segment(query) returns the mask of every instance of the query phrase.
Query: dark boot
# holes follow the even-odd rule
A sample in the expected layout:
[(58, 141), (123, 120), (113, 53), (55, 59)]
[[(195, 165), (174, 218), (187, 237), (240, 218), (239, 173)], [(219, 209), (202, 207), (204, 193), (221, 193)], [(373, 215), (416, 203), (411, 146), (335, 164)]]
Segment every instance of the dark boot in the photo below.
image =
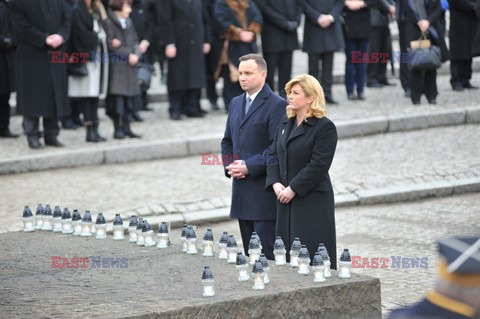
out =
[(92, 127), (93, 131), (99, 142), (103, 142), (107, 140), (101, 136), (98, 131), (98, 122), (97, 122), (92, 125)]
[(130, 124), (130, 120), (128, 116), (125, 116), (123, 122), (123, 128), (125, 135), (131, 138), (141, 138), (141, 135), (136, 134), (131, 131)]
[(56, 136), (45, 136), (45, 145), (50, 146), (56, 147), (61, 148), (59, 147), (64, 147), (64, 144), (63, 144), (58, 140)]
[(92, 124), (86, 124), (86, 141), (88, 142), (92, 142), (96, 143), (100, 141), (99, 140), (95, 134)]
[(114, 139), (121, 139), (125, 138), (125, 134), (122, 127), (120, 123), (120, 120), (118, 116), (116, 117), (115, 117), (113, 121), (114, 123)]
[(33, 149), (38, 149), (43, 148), (43, 145), (40, 143), (39, 138), (38, 136), (28, 136), (27, 139), (29, 147)]

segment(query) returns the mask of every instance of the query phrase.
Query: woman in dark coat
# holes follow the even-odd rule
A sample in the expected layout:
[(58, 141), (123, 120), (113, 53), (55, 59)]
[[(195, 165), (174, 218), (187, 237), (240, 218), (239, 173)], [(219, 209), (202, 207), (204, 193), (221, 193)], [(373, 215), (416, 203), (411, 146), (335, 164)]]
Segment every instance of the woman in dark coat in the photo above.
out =
[(14, 91), (14, 73), (15, 43), (13, 33), (12, 25), (8, 10), (6, 5), (5, 0), (0, 0), (0, 137), (11, 138), (18, 137), (18, 135), (12, 133), (9, 129), (10, 111), (10, 107), (9, 103), (10, 93)]
[[(346, 0), (344, 9), (342, 14), (344, 19), (343, 29), (345, 41), (346, 64), (345, 69), (345, 83), (348, 100), (365, 100), (364, 94), (366, 70), (366, 62), (361, 62), (363, 55), (368, 52), (368, 47), (371, 29), (370, 9), (368, 8), (369, 0)], [(357, 96), (353, 93), (355, 89)], [(351, 54), (355, 51), (355, 55)]]
[(480, 0), (477, 0), (476, 5), (477, 26), (477, 30), (476, 34), (472, 47), (472, 56), (477, 57), (475, 56), (480, 56)]
[(134, 109), (134, 97), (140, 94), (140, 89), (137, 80), (137, 64), (141, 55), (138, 44), (138, 38), (132, 22), (129, 18), (131, 10), (131, 0), (111, 0), (106, 22), (107, 28), (107, 40), (109, 52), (115, 55), (110, 59), (108, 92), (107, 101), (107, 113), (112, 119), (114, 123), (114, 139), (122, 139), (126, 136), (133, 138), (140, 138), (141, 136), (132, 132), (130, 126), (131, 119)]
[(338, 137), (335, 125), (326, 117), (324, 93), (319, 83), (312, 75), (298, 75), (285, 85), (289, 102), (287, 109), (287, 117), (279, 126), (272, 148), (271, 156), (276, 161), (270, 161), (267, 165), (267, 176), (266, 185), (267, 189), (273, 189), (277, 197), (277, 236), (281, 236), (286, 245), (290, 245), (295, 237), (299, 237), (302, 243), (306, 245), (312, 261), (319, 243), (324, 243), (330, 255), (331, 263), (331, 268), (336, 269), (336, 238), (333, 189), (328, 172), (334, 156)]
[[(444, 37), (443, 28), (440, 23), (439, 19), (442, 13), (442, 9), (440, 0), (409, 0), (406, 11), (408, 17), (406, 29), (407, 44), (422, 37), (422, 33), (427, 34), (433, 45), (437, 45), (441, 49), (442, 62), (449, 60), (449, 54)], [(411, 99), (413, 104), (420, 104), (420, 99), (422, 94), (426, 95), (427, 99), (430, 104), (436, 104), (436, 97), (438, 93), (436, 82), (436, 70), (411, 70)]]
[(238, 80), (238, 67), (240, 63), (239, 58), (244, 55), (251, 53), (258, 53), (258, 48), (256, 42), (256, 38), (262, 29), (263, 19), (261, 14), (254, 1), (248, 0), (218, 0), (214, 6), (214, 15), (218, 27), (225, 40), (223, 52), (216, 73), (216, 78), (222, 77), (224, 79), (223, 98), (227, 112), (231, 100), (235, 97), (243, 93)]
[[(78, 107), (84, 115), (84, 124), (86, 128), (86, 142), (101, 142), (106, 140), (99, 135), (98, 129), (99, 121), (97, 111), (98, 109), (99, 97), (105, 98), (108, 78), (108, 63), (101, 63), (102, 61), (97, 58), (96, 54), (100, 54), (107, 53), (106, 33), (102, 26), (102, 20), (106, 20), (106, 13), (101, 0), (80, 0), (74, 8), (72, 14), (72, 28), (69, 44), (71, 52), (95, 52), (95, 56), (90, 56), (88, 62), (83, 65), (88, 74), (83, 76), (73, 75), (69, 75), (69, 96)], [(80, 60), (79, 63), (70, 65), (69, 67), (77, 67), (83, 64)]]

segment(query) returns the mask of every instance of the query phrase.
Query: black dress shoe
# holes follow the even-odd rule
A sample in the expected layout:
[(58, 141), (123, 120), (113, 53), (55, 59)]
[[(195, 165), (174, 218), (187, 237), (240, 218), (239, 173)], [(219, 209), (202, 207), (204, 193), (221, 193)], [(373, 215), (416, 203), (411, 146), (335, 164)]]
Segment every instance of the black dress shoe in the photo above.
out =
[(123, 133), (125, 133), (125, 136), (127, 136), (131, 138), (141, 138), (142, 136), (138, 134), (133, 133), (131, 130), (127, 130)]
[(326, 95), (325, 100), (328, 104), (334, 104), (334, 105), (338, 104), (338, 102), (334, 100), (331, 96), (327, 96)]
[(181, 115), (178, 113), (173, 113), (171, 114), (170, 115), (170, 119), (176, 121), (181, 120)]
[(462, 84), (458, 83), (454, 83), (453, 85), (452, 83), (452, 89), (455, 91), (459, 91), (457, 92), (464, 91), (464, 86), (463, 88)]
[(419, 97), (417, 98), (413, 98), (412, 96), (411, 100), (413, 105), (420, 105), (420, 99)]
[(480, 88), (478, 86), (474, 86), (469, 82), (465, 84), (463, 84), (463, 88), (470, 89), (476, 89)]
[(430, 99), (428, 99), (428, 103), (434, 105), (436, 105), (436, 99), (434, 98)]
[(185, 114), (187, 117), (196, 118), (200, 118), (204, 117), (204, 114), (201, 113), (197, 111), (193, 112), (189, 111), (190, 112), (185, 112)]
[(40, 142), (38, 138), (39, 137), (28, 137), (27, 139), (29, 147), (33, 149), (38, 149), (43, 148), (43, 146)]
[(411, 97), (411, 90), (410, 89), (406, 89), (404, 95), (404, 96), (408, 98)]
[(360, 100), (366, 100), (366, 98), (363, 92), (359, 93), (357, 93), (357, 99)]
[(210, 102), (211, 108), (212, 110), (216, 111), (220, 109), (217, 103), (215, 102)]
[(132, 114), (132, 119), (136, 122), (142, 122), (145, 120), (136, 112)]
[(68, 130), (74, 130), (78, 128), (79, 126), (75, 124), (72, 120), (67, 120), (69, 121), (62, 121), (62, 128)]
[(16, 138), (20, 136), (17, 134), (12, 133), (11, 131), (7, 129), (6, 131), (0, 132), (0, 137), (5, 138)]
[(382, 88), (384, 85), (378, 82), (369, 82), (368, 84), (367, 82), (367, 87), (372, 88)]
[(45, 137), (45, 145), (56, 147), (64, 147), (64, 144), (60, 143), (57, 138), (58, 137)]
[(348, 93), (347, 95), (347, 99), (350, 100), (356, 100), (356, 96), (352, 93)]

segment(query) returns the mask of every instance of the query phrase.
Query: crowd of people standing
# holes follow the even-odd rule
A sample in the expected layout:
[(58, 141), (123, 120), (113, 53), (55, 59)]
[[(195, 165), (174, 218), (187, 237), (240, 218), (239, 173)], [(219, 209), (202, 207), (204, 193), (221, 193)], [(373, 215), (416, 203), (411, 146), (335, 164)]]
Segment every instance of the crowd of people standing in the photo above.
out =
[[(394, 18), (398, 24), (401, 53), (409, 53), (410, 41), (425, 37), (440, 48), (442, 61), (450, 60), (451, 86), (454, 91), (477, 88), (470, 82), (472, 71), (472, 57), (480, 55), (479, 0), (283, 0), (0, 0), (0, 137), (18, 137), (9, 130), (9, 98), (11, 92), (17, 91), (17, 112), (23, 116), (23, 129), (31, 148), (43, 148), (40, 138), (43, 134), (45, 144), (58, 147), (64, 146), (57, 138), (60, 130), (59, 122), (66, 129), (85, 126), (87, 142), (101, 142), (106, 139), (99, 134), (98, 101), (105, 99), (106, 113), (112, 120), (115, 139), (142, 137), (131, 130), (131, 121), (142, 121), (139, 111), (148, 110), (147, 92), (155, 60), (160, 63), (161, 77), (168, 90), (170, 120), (180, 120), (184, 117), (203, 117), (206, 112), (200, 106), (201, 93), (204, 88), (212, 110), (219, 110), (216, 82), (223, 78), (223, 103), (227, 112), (232, 99), (242, 93), (238, 78), (239, 57), (246, 54), (262, 52), (268, 66), (266, 83), (281, 96), (285, 97), (285, 85), (292, 76), (293, 52), (301, 47), (308, 55), (308, 73), (318, 79), (322, 86), (327, 104), (338, 104), (332, 95), (334, 53), (342, 50), (346, 53), (345, 78), (346, 97), (350, 100), (366, 100), (365, 87), (378, 88), (391, 84), (387, 79), (387, 63), (355, 63), (352, 52), (360, 52), (362, 57), (384, 54), (392, 61), (392, 50), (389, 23)], [(436, 70), (410, 70), (405, 63), (400, 63), (400, 81), (406, 97), (414, 104), (419, 104), (423, 93), (430, 104), (436, 104)], [(69, 60), (74, 63), (52, 63), (54, 50), (69, 54), (90, 52), (100, 54), (111, 54), (108, 63), (101, 63), (90, 54), (87, 63)], [(448, 8), (450, 12), (449, 49), (445, 39), (446, 29), (445, 12)], [(297, 31), (304, 15), (303, 43), (300, 47)], [(139, 82), (140, 71), (148, 79)], [(43, 120), (43, 133), (39, 127), (39, 118)], [(113, 55), (124, 63), (114, 63)]]

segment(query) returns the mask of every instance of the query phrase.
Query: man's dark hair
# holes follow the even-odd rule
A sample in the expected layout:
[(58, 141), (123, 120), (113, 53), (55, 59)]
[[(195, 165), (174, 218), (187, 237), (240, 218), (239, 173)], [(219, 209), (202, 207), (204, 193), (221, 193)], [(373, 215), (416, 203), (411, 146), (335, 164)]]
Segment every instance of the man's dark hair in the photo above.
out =
[(254, 60), (256, 63), (258, 67), (259, 71), (263, 71), (263, 70), (267, 71), (267, 64), (264, 58), (259, 54), (248, 54), (240, 57), (239, 60), (241, 62), (250, 60)]
[(132, 4), (132, 0), (109, 0), (109, 7), (114, 11), (120, 11), (122, 10), (125, 3), (129, 4), (130, 5)]

